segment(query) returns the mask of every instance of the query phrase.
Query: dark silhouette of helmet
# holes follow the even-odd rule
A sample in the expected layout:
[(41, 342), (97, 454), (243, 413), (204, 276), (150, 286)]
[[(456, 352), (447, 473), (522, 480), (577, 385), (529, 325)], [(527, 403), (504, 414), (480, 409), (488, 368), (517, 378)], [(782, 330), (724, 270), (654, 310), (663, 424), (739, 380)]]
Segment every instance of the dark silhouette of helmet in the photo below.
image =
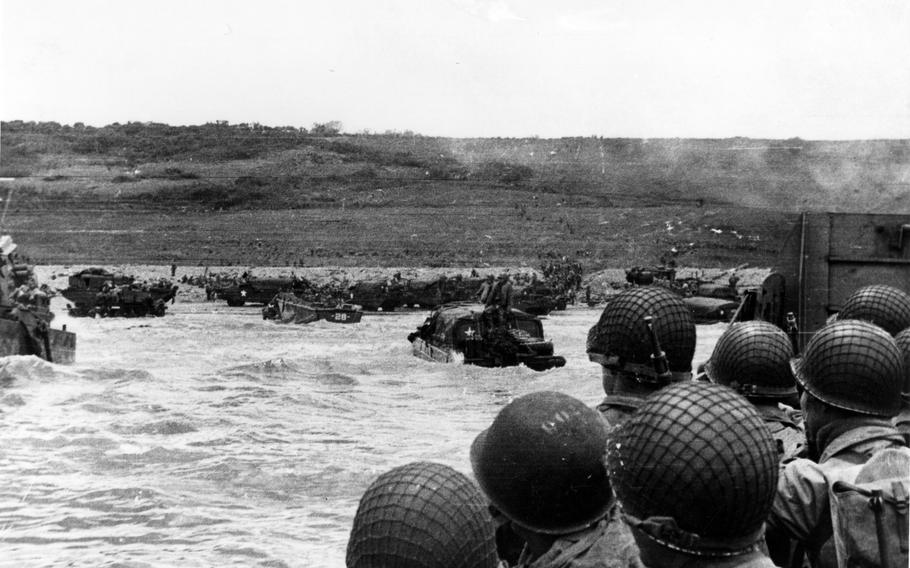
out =
[(471, 447), (471, 460), (475, 475), (483, 491), (493, 504), (514, 523), (536, 532), (548, 534), (564, 534), (580, 530), (598, 521), (608, 512), (613, 500), (611, 488), (603, 460), (607, 442), (607, 425), (598, 412), (573, 397), (555, 392), (536, 392), (518, 398), (502, 409), (491, 426), (477, 437)]
[(904, 368), (904, 380), (902, 390), (902, 397), (905, 401), (910, 402), (910, 327), (895, 335), (895, 341), (902, 353)]
[(792, 366), (796, 379), (810, 395), (831, 406), (864, 414), (886, 417), (894, 416), (900, 410), (900, 395), (904, 380), (902, 354), (895, 341), (887, 332), (878, 326), (864, 321), (839, 319), (819, 329), (807, 345), (802, 358), (792, 360)]
[(477, 487), (464, 475), (445, 465), (427, 462), (415, 462), (391, 470), (379, 476), (362, 496), (354, 521), (347, 548), (346, 561), (347, 568), (450, 568), (496, 567), (498, 562), (495, 545), (494, 525), (486, 502)]
[(910, 326), (910, 294), (897, 288), (885, 285), (871, 285), (860, 288), (851, 294), (845, 302), (837, 315), (837, 320), (846, 320), (850, 319), (866, 321), (876, 324), (893, 336)]
[(692, 381), (673, 384), (651, 395), (631, 419), (612, 432), (607, 457), (609, 475), (629, 523), (663, 545), (701, 556), (731, 555), (748, 551), (762, 538), (762, 528), (775, 496), (778, 474), (778, 453), (772, 435), (753, 405), (729, 388), (721, 385)]
[(705, 372), (712, 382), (728, 386), (747, 397), (766, 398), (784, 398), (796, 395), (796, 383), (789, 363), (793, 355), (793, 348), (790, 339), (784, 331), (775, 325), (764, 321), (755, 320), (732, 324), (721, 336), (716, 344), (710, 360), (705, 364)]
[(644, 318), (650, 315), (661, 348), (666, 354), (670, 372), (690, 372), (696, 344), (696, 331), (690, 310), (680, 298), (667, 290), (659, 287), (641, 287), (627, 290), (615, 295), (606, 306), (597, 324), (590, 329), (587, 341), (587, 351), (590, 358), (606, 366), (621, 368), (627, 364), (650, 365), (653, 352), (652, 344)]

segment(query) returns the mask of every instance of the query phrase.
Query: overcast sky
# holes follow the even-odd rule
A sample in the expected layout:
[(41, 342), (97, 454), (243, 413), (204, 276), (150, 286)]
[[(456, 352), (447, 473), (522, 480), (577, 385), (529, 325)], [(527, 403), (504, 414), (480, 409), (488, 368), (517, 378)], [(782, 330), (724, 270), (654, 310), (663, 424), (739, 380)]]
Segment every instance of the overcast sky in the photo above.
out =
[(756, 137), (830, 139), (910, 138), (910, 2), (903, 0), (749, 0), (350, 0), (346, 1), (102, 0), (0, 0), (2, 24), (0, 59), (0, 111), (4, 120), (48, 120), (99, 125), (138, 120), (194, 125), (216, 120), (310, 127), (314, 122), (341, 121), (346, 132), (408, 130), (430, 135), (463, 136)]

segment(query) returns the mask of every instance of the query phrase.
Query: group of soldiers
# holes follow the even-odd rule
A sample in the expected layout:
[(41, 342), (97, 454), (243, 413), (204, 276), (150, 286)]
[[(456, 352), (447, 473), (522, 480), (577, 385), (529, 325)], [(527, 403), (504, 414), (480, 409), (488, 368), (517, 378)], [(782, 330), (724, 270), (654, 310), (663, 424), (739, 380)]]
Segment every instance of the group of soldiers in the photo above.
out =
[(490, 330), (497, 330), (507, 323), (509, 315), (514, 306), (514, 290), (509, 273), (501, 273), (496, 279), (491, 273), (483, 282), (475, 295), (480, 303), (484, 305), (484, 316), (487, 323), (486, 328)]
[(907, 566), (910, 409), (910, 294), (889, 286), (869, 286), (857, 290), (823, 328), (815, 333), (800, 354), (794, 338), (773, 324), (757, 321), (732, 324), (719, 339), (706, 366), (693, 376), (696, 331), (689, 310), (679, 298), (663, 288), (647, 286), (627, 289), (611, 300), (586, 338), (589, 357), (601, 365), (605, 399), (595, 407), (559, 392), (536, 392), (514, 399), (474, 441), (469, 452), (475, 481), (444, 465), (417, 461), (380, 475), (360, 500), (347, 549), (348, 567), (662, 567)]
[(23, 309), (28, 310), (39, 309), (47, 312), (51, 291), (46, 284), (39, 286), (31, 266), (26, 262), (21, 262), (16, 253), (17, 246), (9, 235), (1, 235), (0, 240), (0, 307), (7, 311), (15, 309)]

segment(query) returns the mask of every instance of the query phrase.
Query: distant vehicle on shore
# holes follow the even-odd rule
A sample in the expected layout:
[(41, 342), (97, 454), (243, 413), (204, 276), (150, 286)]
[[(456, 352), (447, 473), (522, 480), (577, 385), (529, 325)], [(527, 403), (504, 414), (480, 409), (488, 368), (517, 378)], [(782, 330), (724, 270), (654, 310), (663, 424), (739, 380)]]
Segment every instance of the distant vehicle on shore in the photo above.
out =
[(292, 323), (303, 324), (323, 320), (334, 323), (351, 324), (360, 322), (363, 314), (361, 308), (348, 304), (342, 304), (334, 306), (309, 302), (302, 299), (289, 292), (284, 292), (279, 294), (262, 309), (263, 319), (276, 321), (280, 323)]
[(565, 365), (565, 357), (553, 355), (553, 343), (544, 338), (542, 321), (538, 317), (516, 310), (504, 315), (501, 322), (495, 322), (493, 314), (484, 311), (484, 305), (472, 303), (455, 303), (442, 306), (435, 310), (417, 330), (408, 336), (414, 355), (427, 360), (446, 363), (459, 362), (486, 367), (503, 367), (523, 364), (537, 372)]
[(714, 280), (706, 281), (699, 278), (677, 278), (675, 269), (667, 266), (649, 267), (635, 267), (626, 270), (627, 285), (636, 286), (660, 286), (666, 288), (679, 295), (684, 303), (688, 306), (696, 323), (706, 323), (729, 322), (736, 312), (742, 301), (736, 286), (737, 281), (736, 270), (745, 266), (743, 265), (725, 272), (731, 276), (727, 283), (719, 283)]
[(279, 294), (283, 292), (290, 292), (301, 297), (309, 290), (310, 285), (306, 280), (291, 277), (277, 278), (265, 278), (246, 276), (223, 284), (214, 290), (215, 296), (226, 301), (228, 306), (237, 307), (249, 304), (267, 305)]
[[(359, 282), (350, 287), (350, 302), (362, 306), (365, 311), (393, 311), (399, 308), (418, 306), (422, 308), (431, 309), (454, 302), (473, 302), (484, 279), (479, 277), (455, 278), (440, 277), (433, 280), (416, 280), (392, 278), (384, 282)], [(558, 294), (542, 281), (529, 284), (519, 284), (515, 285), (514, 304), (516, 309), (535, 315), (545, 315), (556, 309), (566, 309), (567, 300), (564, 295)]]
[(140, 317), (151, 315), (159, 317), (165, 315), (167, 303), (176, 297), (178, 287), (165, 279), (148, 282), (137, 282), (134, 277), (114, 274), (102, 268), (92, 267), (78, 272), (68, 277), (68, 286), (61, 294), (72, 303), (68, 307), (70, 315), (76, 317)]

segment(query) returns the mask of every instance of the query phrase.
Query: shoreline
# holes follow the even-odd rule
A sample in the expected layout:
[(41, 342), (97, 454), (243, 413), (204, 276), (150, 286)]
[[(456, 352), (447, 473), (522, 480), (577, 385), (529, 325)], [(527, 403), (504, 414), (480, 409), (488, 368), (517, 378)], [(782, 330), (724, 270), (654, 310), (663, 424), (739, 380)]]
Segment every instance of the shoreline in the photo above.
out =
[[(179, 286), (177, 301), (204, 301), (204, 290), (200, 287), (180, 282), (185, 277), (200, 277), (206, 274), (220, 275), (225, 277), (238, 276), (248, 270), (253, 277), (276, 278), (296, 276), (320, 285), (331, 283), (384, 281), (399, 273), (404, 280), (433, 280), (443, 275), (447, 277), (470, 276), (473, 268), (457, 267), (350, 267), (331, 266), (317, 267), (272, 266), (268, 267), (218, 266), (201, 267), (197, 266), (178, 266), (172, 278), (170, 265), (162, 264), (59, 265), (50, 264), (33, 266), (38, 282), (60, 291), (68, 286), (67, 277), (86, 268), (99, 266), (112, 272), (134, 277), (138, 280), (170, 280)], [(592, 296), (597, 297), (611, 295), (626, 286), (625, 268), (607, 268), (582, 275), (582, 288), (590, 287)], [(734, 269), (677, 267), (677, 279), (699, 278), (705, 281), (725, 282)], [(758, 287), (770, 272), (770, 268), (743, 267), (734, 270), (740, 279), (737, 285), (739, 290)], [(475, 269), (480, 276), (503, 273), (532, 275), (542, 278), (541, 271), (534, 267), (514, 266), (487, 266)]]

